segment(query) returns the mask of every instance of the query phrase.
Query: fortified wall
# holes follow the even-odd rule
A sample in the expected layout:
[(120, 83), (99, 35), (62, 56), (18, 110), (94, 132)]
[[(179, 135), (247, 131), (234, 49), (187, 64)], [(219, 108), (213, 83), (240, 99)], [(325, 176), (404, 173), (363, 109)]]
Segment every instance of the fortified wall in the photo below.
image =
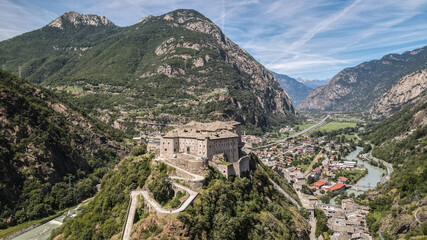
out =
[[(249, 170), (249, 160), (245, 157), (239, 157), (239, 148), (242, 147), (240, 123), (235, 121), (225, 122), (218, 121), (210, 123), (202, 123), (193, 121), (183, 126), (167, 132), (160, 141), (160, 157), (166, 159), (171, 162), (180, 165), (185, 165), (186, 169), (192, 171), (209, 166), (215, 166), (227, 177), (233, 175), (241, 176), (241, 174)], [(212, 161), (216, 154), (223, 154), (223, 160), (219, 161)]]

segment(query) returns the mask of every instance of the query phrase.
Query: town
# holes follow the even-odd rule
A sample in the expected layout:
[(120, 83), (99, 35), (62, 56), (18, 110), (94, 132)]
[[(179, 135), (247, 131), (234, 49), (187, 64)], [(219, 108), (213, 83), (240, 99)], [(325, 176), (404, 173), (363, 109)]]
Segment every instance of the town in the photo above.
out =
[[(297, 193), (305, 209), (311, 212), (309, 222), (315, 222), (315, 213), (323, 212), (326, 217), (331, 239), (371, 239), (366, 223), (366, 218), (369, 208), (355, 202), (352, 197), (374, 187), (357, 185), (356, 182), (367, 174), (367, 168), (362, 164), (358, 164), (356, 158), (348, 159), (348, 155), (356, 150), (357, 139), (336, 136), (330, 137), (317, 134), (310, 134), (309, 129), (298, 132), (299, 128), (287, 127), (282, 128), (277, 134), (267, 134), (263, 137), (242, 133), (239, 122), (216, 122), (208, 123), (191, 122), (165, 133), (158, 133), (147, 137), (148, 149), (159, 154), (158, 158), (171, 166), (179, 167), (193, 173), (202, 174), (200, 169), (205, 169), (209, 166), (218, 169), (225, 177), (236, 176), (243, 176), (245, 171), (249, 171), (248, 155), (254, 153), (262, 162), (288, 181)], [(193, 179), (184, 183), (196, 190), (201, 187), (201, 182), (195, 185)], [(327, 123), (328, 116), (317, 124), (313, 124), (313, 129)], [(358, 131), (363, 131), (363, 127), (351, 129), (353, 135)], [(349, 188), (354, 193), (348, 194)], [(287, 137), (279, 141), (279, 140), (283, 136)]]

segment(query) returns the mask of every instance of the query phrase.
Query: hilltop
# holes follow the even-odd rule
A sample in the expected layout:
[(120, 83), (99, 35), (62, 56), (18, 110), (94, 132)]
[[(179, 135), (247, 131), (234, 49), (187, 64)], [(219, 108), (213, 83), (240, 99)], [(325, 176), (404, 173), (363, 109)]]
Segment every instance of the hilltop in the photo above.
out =
[(185, 122), (192, 120), (236, 120), (242, 122), (247, 130), (260, 132), (271, 128), (281, 123), (296, 121), (295, 110), (287, 93), (280, 88), (279, 84), (273, 75), (244, 50), (227, 38), (218, 26), (196, 11), (180, 9), (160, 16), (148, 16), (130, 27), (118, 27), (106, 18), (93, 15), (84, 15), (73, 12), (66, 13), (43, 28), (18, 36), (0, 43), (0, 63), (6, 69), (17, 74), (21, 65), (21, 75), (31, 81), (67, 94), (72, 102), (111, 125), (134, 134), (145, 127), (144, 122), (153, 121), (158, 123)]
[[(274, 188), (269, 178), (275, 179), (289, 194), (296, 197), (296, 193), (289, 184), (261, 162), (256, 156), (251, 155), (251, 170), (246, 177), (232, 177), (228, 179), (224, 178), (221, 173), (214, 169), (210, 169), (208, 181), (190, 206), (183, 212), (166, 216), (161, 216), (151, 212), (146, 212), (147, 208), (142, 204), (138, 206), (132, 237), (138, 239), (308, 239), (310, 228), (306, 219), (308, 212), (303, 210), (299, 210), (279, 192)], [(103, 178), (101, 190), (94, 199), (79, 215), (67, 221), (50, 236), (59, 239), (78, 239), (82, 238), (93, 239), (119, 239), (126, 216), (126, 211), (129, 200), (129, 191), (138, 188), (142, 188), (154, 179), (161, 178), (162, 174), (155, 176), (160, 171), (175, 171), (169, 168), (151, 165), (152, 156), (148, 154), (143, 156), (126, 158), (121, 163), (118, 168), (111, 171)]]

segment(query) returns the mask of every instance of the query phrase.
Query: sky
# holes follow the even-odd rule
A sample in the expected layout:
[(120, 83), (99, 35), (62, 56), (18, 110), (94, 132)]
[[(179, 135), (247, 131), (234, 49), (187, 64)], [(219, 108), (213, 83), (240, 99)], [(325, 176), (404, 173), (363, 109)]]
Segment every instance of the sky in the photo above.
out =
[(104, 15), (119, 26), (127, 26), (135, 24), (141, 18), (151, 14), (157, 16), (180, 8), (195, 9), (210, 19), (220, 27), (229, 38), (243, 48), (270, 70), (296, 78), (311, 79), (329, 79), (346, 67), (351, 67), (366, 61), (378, 59), (389, 53), (400, 53), (427, 45), (427, 0), (355, 0), (350, 1), (342, 0), (203, 0), (57, 0), (0, 0), (0, 41), (43, 27), (64, 12), (75, 11), (84, 14)]

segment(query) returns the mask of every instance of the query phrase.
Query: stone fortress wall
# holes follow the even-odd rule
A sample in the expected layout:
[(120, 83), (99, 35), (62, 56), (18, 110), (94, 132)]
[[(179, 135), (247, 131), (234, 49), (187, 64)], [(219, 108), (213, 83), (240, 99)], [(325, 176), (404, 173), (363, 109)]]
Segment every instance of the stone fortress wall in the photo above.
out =
[[(161, 140), (160, 145), (160, 157), (168, 159), (181, 165), (186, 165), (185, 167), (190, 170), (195, 170), (202, 167), (213, 166), (217, 167), (226, 176), (235, 175), (239, 176), (244, 172), (249, 171), (249, 161), (247, 157), (240, 158), (239, 153), (239, 147), (241, 147), (241, 132), (240, 123), (232, 121), (230, 122), (218, 122), (208, 123), (191, 122), (181, 127), (175, 129), (165, 134)], [(212, 163), (212, 160), (215, 154), (224, 154), (225, 156), (222, 164)]]

